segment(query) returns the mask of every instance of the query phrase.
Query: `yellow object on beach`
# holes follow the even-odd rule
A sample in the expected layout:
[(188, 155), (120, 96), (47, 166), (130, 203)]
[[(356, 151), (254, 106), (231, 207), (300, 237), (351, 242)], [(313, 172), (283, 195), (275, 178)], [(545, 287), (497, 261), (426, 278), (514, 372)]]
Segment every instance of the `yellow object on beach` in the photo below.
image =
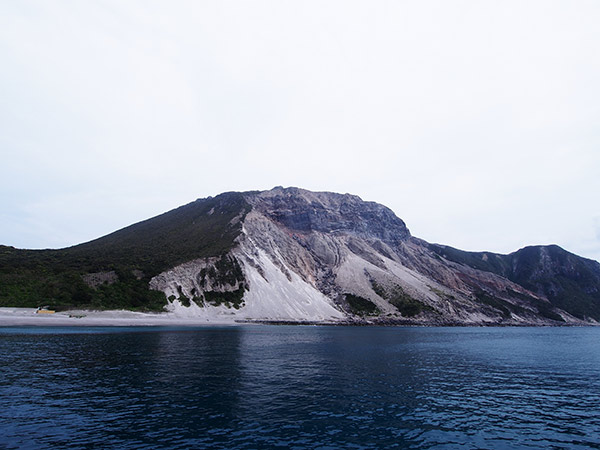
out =
[(53, 314), (56, 312), (53, 310), (39, 309), (35, 312), (38, 314)]

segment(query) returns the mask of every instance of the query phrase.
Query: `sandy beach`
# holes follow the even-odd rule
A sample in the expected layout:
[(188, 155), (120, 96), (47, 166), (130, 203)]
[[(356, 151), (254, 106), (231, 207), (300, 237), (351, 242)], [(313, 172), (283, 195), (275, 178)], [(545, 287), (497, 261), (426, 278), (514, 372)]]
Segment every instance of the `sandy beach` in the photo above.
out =
[(87, 310), (74, 310), (57, 312), (53, 314), (37, 314), (35, 308), (1, 307), (0, 312), (0, 327), (13, 326), (191, 326), (214, 325), (236, 325), (234, 318), (221, 317), (217, 318), (197, 317), (185, 317), (171, 312), (159, 313), (144, 313), (122, 310), (91, 311)]

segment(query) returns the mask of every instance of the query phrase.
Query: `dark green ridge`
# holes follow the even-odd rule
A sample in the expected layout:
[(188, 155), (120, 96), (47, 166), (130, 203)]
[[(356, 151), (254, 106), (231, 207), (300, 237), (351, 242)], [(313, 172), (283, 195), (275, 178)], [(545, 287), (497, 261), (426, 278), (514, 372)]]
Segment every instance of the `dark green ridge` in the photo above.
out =
[(445, 259), (477, 269), (498, 274), (518, 284), (531, 291), (548, 298), (553, 306), (560, 308), (581, 319), (588, 317), (600, 321), (600, 263), (573, 254), (556, 245), (540, 246), (529, 246), (507, 255), (503, 255), (489, 252), (468, 252), (437, 244), (430, 244), (430, 249)]
[[(171, 267), (196, 258), (222, 255), (231, 249), (237, 236), (241, 233), (241, 220), (250, 209), (242, 194), (231, 192), (211, 198), (201, 199), (158, 216), (135, 224), (95, 240), (68, 248), (53, 250), (22, 250), (0, 245), (0, 306), (20, 306), (35, 307), (45, 303), (60, 308), (72, 307), (123, 308), (146, 310), (160, 310), (167, 303), (162, 293), (148, 290), (148, 283), (150, 278)], [(119, 278), (118, 282), (92, 289), (83, 282), (82, 274), (114, 270)]]

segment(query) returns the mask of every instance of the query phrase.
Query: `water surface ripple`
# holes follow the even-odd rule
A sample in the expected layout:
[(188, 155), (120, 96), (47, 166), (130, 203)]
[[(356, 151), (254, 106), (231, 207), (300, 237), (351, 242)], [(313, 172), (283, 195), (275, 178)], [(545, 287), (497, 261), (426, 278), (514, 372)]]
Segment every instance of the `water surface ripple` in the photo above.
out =
[(0, 449), (64, 449), (158, 449), (218, 448), (227, 449), (377, 449), (388, 448), (415, 449), (577, 449), (600, 448), (600, 328), (426, 328), (245, 326), (241, 327), (189, 329), (76, 328), (0, 328)]

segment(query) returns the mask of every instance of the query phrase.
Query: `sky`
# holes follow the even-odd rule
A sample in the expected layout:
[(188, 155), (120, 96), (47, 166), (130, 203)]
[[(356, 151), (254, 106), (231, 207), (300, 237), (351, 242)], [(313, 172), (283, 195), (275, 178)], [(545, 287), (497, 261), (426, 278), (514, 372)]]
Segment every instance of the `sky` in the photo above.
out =
[(58, 248), (85, 242), (195, 200), (228, 191), (262, 190), (281, 185), (352, 194), (389, 206), (418, 238), (467, 250), (509, 253), (527, 245), (552, 244), (600, 261), (600, 5), (597, 0), (409, 1), (358, 0), (188, 1), (23, 1), (0, 0), (0, 244), (24, 248)]

